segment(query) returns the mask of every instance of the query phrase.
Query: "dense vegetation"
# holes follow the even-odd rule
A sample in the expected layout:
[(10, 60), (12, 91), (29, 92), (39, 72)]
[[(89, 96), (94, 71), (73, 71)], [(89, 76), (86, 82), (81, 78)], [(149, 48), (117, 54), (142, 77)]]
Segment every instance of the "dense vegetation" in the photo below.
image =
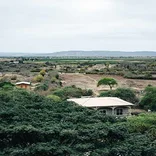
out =
[(134, 91), (134, 90), (127, 88), (117, 88), (116, 90), (112, 90), (103, 92), (101, 92), (99, 96), (102, 97), (117, 97), (129, 102), (134, 103), (132, 104), (136, 104), (140, 101), (139, 100)]
[(145, 109), (148, 110), (148, 109), (152, 111), (156, 111), (156, 87), (150, 86), (148, 86), (145, 90), (145, 94), (140, 103), (140, 106)]
[(0, 155), (5, 156), (77, 156), (102, 156), (100, 155), (109, 156), (152, 156), (156, 155), (156, 113), (142, 114), (140, 116), (127, 119), (119, 119), (114, 117), (106, 116), (100, 112), (81, 107), (73, 103), (70, 103), (66, 101), (59, 102), (55, 102), (51, 99), (40, 96), (31, 92), (27, 92), (23, 90), (13, 89), (8, 88), (7, 91), (1, 87), (0, 96)]
[(77, 87), (73, 85), (74, 86), (69, 86), (61, 88), (62, 89), (57, 89), (53, 92), (51, 93), (59, 97), (64, 100), (66, 99), (76, 97), (74, 98), (79, 98), (83, 96), (91, 96), (93, 95), (93, 91), (89, 89), (88, 90), (86, 89), (82, 89)]

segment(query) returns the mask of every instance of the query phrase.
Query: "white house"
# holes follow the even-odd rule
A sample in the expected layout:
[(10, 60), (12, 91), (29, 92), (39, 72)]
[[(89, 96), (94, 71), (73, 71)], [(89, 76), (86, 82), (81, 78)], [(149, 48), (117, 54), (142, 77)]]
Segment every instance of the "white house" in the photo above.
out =
[(76, 103), (77, 104), (85, 107), (97, 109), (105, 114), (109, 115), (126, 116), (131, 115), (131, 108), (133, 105), (132, 103), (125, 101), (116, 97), (97, 97), (93, 98), (80, 98), (68, 99), (68, 101), (71, 101)]

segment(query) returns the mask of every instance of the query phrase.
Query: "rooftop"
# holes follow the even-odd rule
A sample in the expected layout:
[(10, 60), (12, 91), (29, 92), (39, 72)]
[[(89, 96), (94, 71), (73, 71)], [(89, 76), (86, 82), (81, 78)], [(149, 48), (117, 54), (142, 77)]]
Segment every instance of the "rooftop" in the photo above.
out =
[(32, 83), (28, 82), (23, 82), (25, 81), (16, 83), (16, 85), (25, 84), (30, 85)]
[(68, 101), (71, 101), (76, 103), (82, 106), (87, 107), (106, 107), (121, 106), (132, 106), (133, 104), (129, 102), (123, 100), (116, 97), (96, 97), (94, 98), (80, 98), (68, 99)]

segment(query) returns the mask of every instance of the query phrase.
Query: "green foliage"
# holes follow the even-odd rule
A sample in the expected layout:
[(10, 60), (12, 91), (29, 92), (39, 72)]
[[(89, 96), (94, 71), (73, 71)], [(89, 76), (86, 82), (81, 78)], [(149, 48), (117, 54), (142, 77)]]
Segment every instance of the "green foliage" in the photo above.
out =
[[(24, 90), (14, 89), (15, 90), (4, 91), (0, 91), (0, 155), (5, 156), (49, 156), (53, 155), (56, 156), (65, 156), (69, 155), (74, 156), (81, 156), (85, 155), (94, 156), (99, 156), (103, 155), (110, 156), (138, 156), (142, 155), (147, 156), (154, 156), (156, 148), (155, 133), (156, 122), (155, 121), (155, 114), (144, 114), (139, 116), (126, 119), (122, 119), (104, 115), (96, 110), (91, 110), (66, 101), (56, 102), (50, 99)], [(146, 123), (146, 128), (140, 126)]]
[(49, 83), (44, 82), (46, 83), (42, 83), (38, 85), (37, 86), (34, 90), (37, 91), (47, 91), (49, 87), (48, 84)]
[(14, 88), (14, 84), (13, 84), (10, 82), (1, 82), (0, 85), (0, 89), (5, 90), (10, 90)]
[(145, 74), (145, 78), (150, 78), (148, 79), (152, 78), (152, 74), (148, 72)]
[(144, 133), (148, 130), (150, 129), (150, 131), (148, 131), (148, 134), (155, 138), (156, 140), (156, 113), (148, 113), (150, 114), (144, 113), (146, 114), (140, 114), (140, 115), (136, 117), (136, 116), (128, 118), (129, 123), (128, 121), (129, 126), (128, 126), (130, 131), (133, 132), (135, 132), (140, 133), (138, 132)]
[(53, 92), (53, 94), (58, 96), (62, 99), (65, 99), (73, 97), (77, 97), (78, 98), (82, 96), (82, 89), (78, 88), (74, 86), (69, 86), (59, 89), (57, 89), (57, 90)]
[(44, 77), (46, 73), (46, 72), (43, 68), (40, 72), (40, 76), (41, 75)]
[(56, 74), (55, 77), (57, 79), (59, 79), (59, 74)]
[(83, 94), (82, 92), (83, 96), (92, 96), (93, 95), (93, 91), (90, 89), (86, 90), (88, 89), (84, 90), (82, 90)]
[(34, 79), (35, 82), (39, 82), (43, 81), (44, 77), (41, 75), (37, 75)]
[(74, 86), (69, 86), (59, 89), (55, 90), (53, 93), (53, 94), (58, 96), (62, 99), (66, 99), (74, 97), (76, 98), (80, 98), (82, 96), (89, 96), (93, 95), (93, 91), (89, 89), (90, 90), (82, 90), (81, 88), (77, 88), (77, 87), (73, 85)]
[(62, 99), (58, 96), (54, 95), (48, 95), (47, 98), (53, 100), (55, 102), (60, 102), (61, 100)]
[(156, 87), (151, 86), (147, 86), (149, 87), (146, 87), (145, 92), (145, 94), (141, 101), (139, 105), (141, 105), (139, 106), (147, 110), (149, 109), (153, 111), (156, 111)]
[(100, 95), (98, 96), (103, 97), (116, 97), (120, 98), (124, 100), (135, 104), (136, 102), (137, 104), (139, 100), (138, 99), (135, 94), (135, 93), (132, 89), (126, 88), (117, 88), (116, 90), (112, 90), (100, 93)]
[(111, 90), (114, 85), (117, 85), (117, 81), (115, 79), (111, 78), (101, 78), (103, 79), (99, 80), (97, 86), (104, 85), (108, 85), (110, 88)]
[(51, 83), (56, 83), (57, 81), (56, 77), (52, 77), (51, 79)]

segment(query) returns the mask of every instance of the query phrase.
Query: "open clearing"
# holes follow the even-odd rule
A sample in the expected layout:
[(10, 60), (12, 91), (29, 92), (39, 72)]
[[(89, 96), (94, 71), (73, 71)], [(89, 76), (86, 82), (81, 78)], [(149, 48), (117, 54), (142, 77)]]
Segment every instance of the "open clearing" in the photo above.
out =
[(61, 77), (63, 84), (63, 86), (67, 86), (74, 85), (81, 88), (86, 89), (92, 89), (97, 95), (100, 91), (105, 90), (109, 90), (109, 87), (107, 86), (103, 86), (97, 87), (97, 81), (104, 77), (111, 77), (117, 80), (118, 84), (117, 88), (118, 87), (126, 87), (131, 88), (137, 91), (145, 90), (144, 89), (148, 84), (155, 86), (156, 84), (156, 80), (147, 80), (131, 79), (123, 78), (122, 76), (106, 75), (88, 74), (70, 73), (64, 73), (59, 76)]

